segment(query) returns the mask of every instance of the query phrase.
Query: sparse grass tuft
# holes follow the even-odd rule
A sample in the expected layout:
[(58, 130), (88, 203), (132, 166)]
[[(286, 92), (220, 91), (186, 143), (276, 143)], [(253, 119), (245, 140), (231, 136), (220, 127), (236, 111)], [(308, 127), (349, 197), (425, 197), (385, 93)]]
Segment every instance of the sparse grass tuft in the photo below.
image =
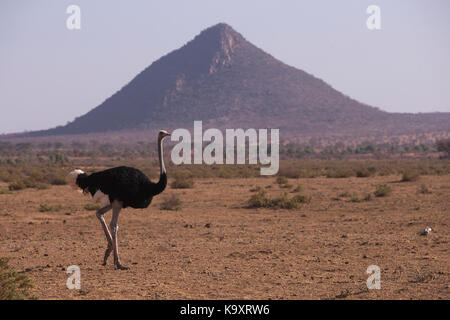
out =
[(349, 192), (347, 191), (344, 192), (339, 194), (338, 193), (338, 197), (350, 197), (351, 196)]
[(436, 277), (434, 273), (430, 272), (426, 272), (416, 271), (416, 273), (413, 279), (409, 280), (409, 282), (414, 283), (427, 283), (431, 281), (436, 279)]
[(91, 204), (86, 204), (84, 207), (85, 210), (92, 211), (96, 211), (102, 208), (102, 206), (98, 203), (89, 203)]
[(20, 274), (13, 269), (8, 265), (8, 258), (0, 258), (0, 300), (17, 300), (34, 299), (38, 299), (29, 292), (33, 287), (33, 283), (29, 277), (23, 274)]
[(58, 211), (62, 209), (62, 206), (60, 205), (56, 205), (40, 204), (39, 211), (40, 212), (53, 212)]
[(263, 189), (259, 186), (256, 186), (252, 188), (248, 191), (253, 192), (259, 192)]
[(11, 190), (7, 189), (0, 189), (0, 195), (5, 194), (11, 194), (12, 193)]
[(418, 191), (418, 193), (425, 194), (430, 194), (433, 192), (424, 184), (422, 184)]

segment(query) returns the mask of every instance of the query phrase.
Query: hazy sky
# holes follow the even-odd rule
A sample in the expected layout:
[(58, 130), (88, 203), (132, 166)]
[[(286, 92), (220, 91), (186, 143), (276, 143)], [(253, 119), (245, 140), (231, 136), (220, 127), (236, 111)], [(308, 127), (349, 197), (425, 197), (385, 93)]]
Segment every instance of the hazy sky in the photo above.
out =
[[(228, 23), (252, 43), (284, 62), (319, 77), (343, 93), (362, 102), (393, 112), (413, 112), (450, 111), (450, 1), (446, 0), (323, 0), (293, 1), (257, 0), (178, 0), (151, 1), (113, 0), (0, 0), (0, 133), (42, 129), (64, 124), (94, 108), (126, 84), (136, 75), (155, 60), (189, 41), (202, 30), (219, 22)], [(67, 7), (73, 3), (81, 8), (81, 30), (67, 30)], [(368, 30), (366, 8), (373, 3), (381, 8), (381, 30)]]

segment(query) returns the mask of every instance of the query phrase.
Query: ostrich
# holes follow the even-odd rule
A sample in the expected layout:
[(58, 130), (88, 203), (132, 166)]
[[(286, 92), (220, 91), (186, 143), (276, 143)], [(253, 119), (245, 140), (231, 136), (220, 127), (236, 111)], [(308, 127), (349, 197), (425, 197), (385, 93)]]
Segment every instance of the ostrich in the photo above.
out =
[[(163, 158), (163, 139), (170, 135), (167, 131), (161, 130), (158, 135), (158, 150), (160, 169), (160, 177), (157, 183), (152, 182), (140, 171), (134, 168), (122, 166), (109, 169), (89, 175), (78, 169), (69, 173), (67, 177), (68, 182), (76, 189), (81, 188), (84, 193), (89, 193), (93, 196), (93, 200), (100, 203), (104, 206), (95, 213), (102, 226), (107, 240), (107, 248), (104, 255), (103, 265), (105, 265), (110, 254), (114, 249), (114, 264), (116, 269), (125, 270), (130, 269), (120, 263), (118, 249), (118, 240), (117, 236), (118, 226), (118, 221), (120, 210), (127, 207), (138, 208), (147, 208), (151, 203), (153, 196), (157, 195), (164, 191), (167, 183), (167, 178)], [(110, 224), (111, 234), (104, 219), (104, 214), (112, 209), (112, 218)]]

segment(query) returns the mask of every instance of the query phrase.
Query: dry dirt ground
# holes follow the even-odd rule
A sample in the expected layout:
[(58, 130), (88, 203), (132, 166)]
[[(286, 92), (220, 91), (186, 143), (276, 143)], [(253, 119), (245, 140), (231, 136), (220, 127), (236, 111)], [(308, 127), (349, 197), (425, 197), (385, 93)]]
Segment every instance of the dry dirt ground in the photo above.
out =
[[(422, 176), (418, 182), (398, 183), (400, 176), (334, 179), (321, 178), (290, 180), (294, 187), (299, 183), (303, 193), (312, 197), (311, 203), (294, 210), (250, 209), (244, 208), (254, 186), (262, 186), (271, 196), (286, 191), (277, 185), (274, 178), (228, 179), (198, 179), (194, 188), (182, 190), (169, 188), (145, 210), (124, 209), (119, 219), (119, 243), (122, 262), (132, 268), (128, 271), (114, 270), (111, 257), (106, 267), (101, 266), (106, 240), (95, 212), (83, 209), (91, 200), (67, 186), (53, 187), (47, 190), (30, 189), (0, 195), (0, 256), (9, 257), (11, 265), (18, 271), (26, 273), (35, 283), (34, 293), (41, 299), (450, 299), (450, 257), (449, 252), (450, 176)], [(362, 198), (384, 182), (394, 189), (390, 196), (357, 203), (339, 195), (346, 192)], [(70, 290), (66, 288), (67, 268), (70, 264), (81, 267), (81, 290)], [(372, 264), (381, 268), (381, 290), (368, 290), (366, 270)], [(184, 203), (180, 211), (159, 210), (162, 199), (176, 193)], [(53, 212), (39, 213), (40, 204), (61, 205), (63, 209)], [(433, 192), (429, 195), (417, 192), (423, 183)], [(429, 226), (432, 230), (426, 237), (418, 233)]]

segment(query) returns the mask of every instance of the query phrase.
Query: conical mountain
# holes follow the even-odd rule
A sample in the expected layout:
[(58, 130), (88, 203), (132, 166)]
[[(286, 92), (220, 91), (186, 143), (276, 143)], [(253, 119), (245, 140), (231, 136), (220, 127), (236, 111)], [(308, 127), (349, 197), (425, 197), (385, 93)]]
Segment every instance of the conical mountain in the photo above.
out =
[[(184, 46), (160, 58), (145, 69), (120, 90), (97, 107), (67, 125), (44, 131), (36, 132), (32, 135), (78, 134), (131, 129), (191, 128), (193, 120), (203, 120), (205, 125), (221, 128), (279, 128), (293, 134), (319, 134), (360, 135), (381, 133), (398, 134), (414, 131), (419, 127), (425, 132), (432, 130), (448, 130), (449, 114), (443, 117), (391, 114), (358, 102), (342, 94), (323, 81), (303, 71), (286, 65), (252, 44), (227, 24), (220, 23), (203, 31)], [(404, 126), (399, 126), (399, 122), (404, 122)]]

